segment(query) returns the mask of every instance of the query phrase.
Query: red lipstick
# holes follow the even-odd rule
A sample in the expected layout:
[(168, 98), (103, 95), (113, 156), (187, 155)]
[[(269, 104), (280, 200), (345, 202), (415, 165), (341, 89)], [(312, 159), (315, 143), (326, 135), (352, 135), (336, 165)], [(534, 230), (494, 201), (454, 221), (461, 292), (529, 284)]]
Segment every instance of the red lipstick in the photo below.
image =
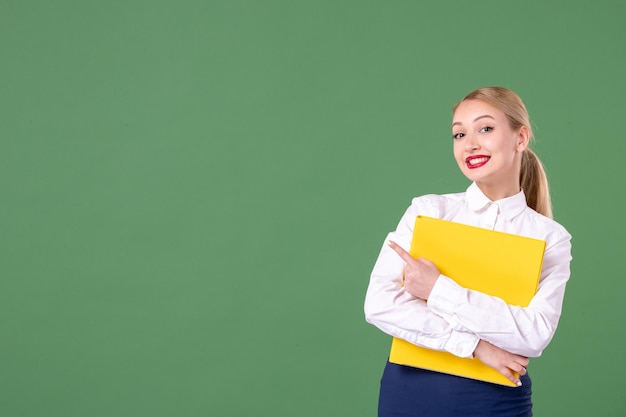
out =
[(486, 155), (474, 155), (467, 157), (465, 161), (468, 168), (473, 169), (478, 168), (483, 166), (489, 161), (490, 157)]

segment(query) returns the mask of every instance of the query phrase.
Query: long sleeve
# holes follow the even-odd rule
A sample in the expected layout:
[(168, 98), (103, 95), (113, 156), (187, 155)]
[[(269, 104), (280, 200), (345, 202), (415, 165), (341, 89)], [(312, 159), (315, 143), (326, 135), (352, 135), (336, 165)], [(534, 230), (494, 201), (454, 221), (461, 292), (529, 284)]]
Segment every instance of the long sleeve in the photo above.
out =
[[(383, 245), (371, 275), (365, 301), (365, 317), (367, 322), (374, 325), (387, 334), (406, 340), (414, 344), (436, 350), (447, 351), (461, 357), (471, 357), (479, 340), (472, 332), (460, 329), (456, 329), (449, 323), (430, 309), (424, 300), (417, 299), (404, 290), (402, 286), (402, 275), (404, 267), (404, 262), (389, 246)], [(413, 205), (407, 211), (400, 222), (396, 231), (389, 234), (387, 238), (408, 249), (412, 235), (412, 227), (416, 214), (416, 209)]]
[(465, 193), (422, 196), (414, 199), (402, 218), (396, 230), (387, 237), (407, 250), (410, 245), (415, 219), (418, 214), (546, 241), (546, 249), (537, 293), (527, 307), (508, 305), (502, 299), (464, 288), (448, 277), (441, 275), (433, 288), (427, 301), (416, 299), (402, 288), (403, 261), (389, 246), (383, 246), (371, 275), (365, 303), (366, 321), (388, 334), (427, 348), (447, 351), (462, 357), (471, 356), (479, 340), (485, 340), (510, 352), (530, 357), (538, 357), (553, 337), (560, 318), (566, 285), (570, 275), (571, 247), (571, 235), (560, 224), (539, 214), (527, 206), (524, 192), (493, 202), (473, 182)]
[(554, 335), (560, 317), (565, 289), (570, 273), (571, 248), (570, 235), (561, 227), (551, 237), (545, 252), (543, 266), (537, 293), (527, 307), (522, 307), (509, 305), (499, 298), (461, 287), (448, 277), (440, 276), (430, 295), (427, 304), (429, 309), (443, 317), (458, 331), (468, 331), (487, 341), (508, 351), (530, 357), (539, 357)]

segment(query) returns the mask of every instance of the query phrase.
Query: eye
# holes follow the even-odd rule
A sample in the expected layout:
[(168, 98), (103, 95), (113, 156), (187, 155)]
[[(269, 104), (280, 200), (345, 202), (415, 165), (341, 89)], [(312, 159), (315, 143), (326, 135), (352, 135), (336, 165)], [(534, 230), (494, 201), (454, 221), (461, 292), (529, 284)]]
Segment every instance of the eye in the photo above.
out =
[(478, 132), (485, 133), (492, 131), (494, 128), (490, 126), (486, 126), (482, 128)]
[(460, 139), (464, 137), (466, 135), (463, 133), (455, 133), (457, 134), (453, 134), (453, 139)]

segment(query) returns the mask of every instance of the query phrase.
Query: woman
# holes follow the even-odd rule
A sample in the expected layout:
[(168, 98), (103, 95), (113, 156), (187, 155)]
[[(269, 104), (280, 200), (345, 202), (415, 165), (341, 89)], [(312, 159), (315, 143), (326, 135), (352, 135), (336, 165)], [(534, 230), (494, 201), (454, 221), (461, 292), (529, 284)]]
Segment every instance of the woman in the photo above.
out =
[[(566, 283), (570, 276), (571, 235), (553, 219), (546, 175), (538, 158), (529, 148), (532, 133), (527, 111), (521, 100), (513, 91), (500, 87), (488, 87), (471, 92), (453, 108), (452, 132), (454, 156), (462, 172), (472, 183), (464, 193), (422, 196), (414, 199), (399, 223), (396, 231), (389, 234), (373, 269), (365, 301), (366, 320), (388, 334), (427, 348), (444, 351), (463, 357), (475, 357), (510, 379), (518, 387), (509, 387), (388, 363), (382, 376), (379, 401), (379, 416), (481, 416), (532, 416), (531, 381), (526, 369), (530, 357), (538, 357), (553, 337), (560, 316)], [(527, 307), (508, 305), (500, 299), (461, 287), (449, 278), (440, 274), (435, 264), (425, 259), (413, 259), (406, 251), (410, 246), (416, 215), (424, 215), (547, 241), (538, 291)], [(481, 248), (466, 248), (471, 251)]]

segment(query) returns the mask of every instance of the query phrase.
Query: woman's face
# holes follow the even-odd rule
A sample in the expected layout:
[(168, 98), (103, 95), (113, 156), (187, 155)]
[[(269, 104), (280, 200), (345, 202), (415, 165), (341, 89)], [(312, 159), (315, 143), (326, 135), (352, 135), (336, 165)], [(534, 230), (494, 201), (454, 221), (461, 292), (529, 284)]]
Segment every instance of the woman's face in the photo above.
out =
[(497, 108), (493, 107), (485, 102), (477, 100), (468, 100), (460, 103), (454, 113), (452, 127), (454, 154), (456, 160), (463, 174), (469, 179), (476, 182), (485, 194), (493, 200), (507, 197), (518, 193), (520, 189), (519, 180), (521, 153), (528, 145), (528, 130), (525, 126), (517, 130), (512, 129), (504, 113)]

